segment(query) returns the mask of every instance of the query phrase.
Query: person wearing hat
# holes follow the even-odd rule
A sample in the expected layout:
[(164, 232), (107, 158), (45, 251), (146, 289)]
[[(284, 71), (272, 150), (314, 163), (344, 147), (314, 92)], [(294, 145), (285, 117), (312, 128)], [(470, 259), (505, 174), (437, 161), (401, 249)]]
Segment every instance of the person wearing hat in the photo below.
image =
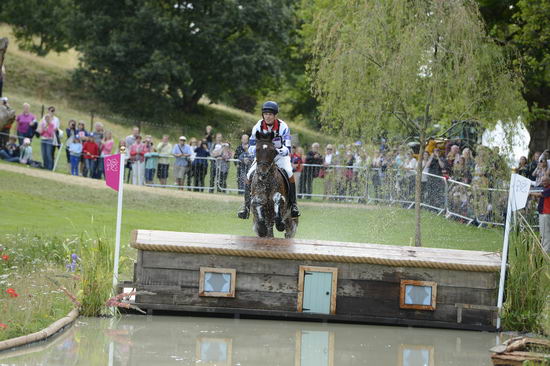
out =
[(176, 179), (176, 184), (183, 187), (185, 180), (186, 176), (189, 172), (190, 166), (190, 158), (193, 153), (191, 147), (187, 144), (187, 140), (185, 136), (180, 136), (178, 144), (174, 145), (172, 152), (176, 159), (174, 166), (174, 175)]
[[(277, 119), (277, 115), (279, 111), (279, 107), (277, 103), (273, 101), (266, 101), (262, 107), (262, 117), (253, 128), (251, 134), (249, 151), (250, 155), (255, 156), (256, 140), (256, 132), (267, 133), (274, 132), (275, 136), (273, 140), (273, 143), (278, 152), (274, 161), (277, 166), (286, 171), (290, 184), (290, 190), (289, 194), (291, 217), (299, 217), (300, 213), (297, 206), (296, 199), (295, 179), (293, 175), (292, 166), (290, 158), (291, 144), (291, 138), (290, 129), (284, 121)], [(238, 218), (245, 219), (249, 218), (250, 202), (250, 180), (256, 169), (256, 161), (255, 159), (247, 175), (247, 181), (245, 185), (244, 205), (238, 213)]]
[(27, 137), (23, 139), (23, 143), (20, 147), (19, 163), (24, 164), (29, 164), (29, 166), (32, 162), (32, 152), (31, 139)]

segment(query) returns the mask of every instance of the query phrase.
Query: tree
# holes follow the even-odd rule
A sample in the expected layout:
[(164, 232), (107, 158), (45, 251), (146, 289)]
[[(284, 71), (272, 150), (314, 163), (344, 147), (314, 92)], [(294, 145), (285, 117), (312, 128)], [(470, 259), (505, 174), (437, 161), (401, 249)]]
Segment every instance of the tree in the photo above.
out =
[(501, 46), (512, 56), (514, 63), (523, 68), (524, 72), (524, 83), (523, 96), (529, 108), (529, 113), (527, 117), (528, 127), (531, 136), (530, 145), (530, 152), (546, 150), (550, 144), (550, 50), (547, 43), (550, 38), (550, 2), (543, 0), (480, 0), (480, 10), (490, 29), (490, 33)]
[(0, 3), (0, 20), (12, 25), (16, 38), (22, 47), (39, 55), (45, 55), (51, 51), (62, 52), (73, 46), (81, 53), (81, 64), (76, 76), (77, 82), (84, 82), (109, 104), (128, 113), (154, 115), (166, 103), (187, 111), (193, 111), (204, 94), (214, 101), (227, 96), (242, 105), (252, 105), (258, 89), (268, 82), (275, 83), (282, 73), (293, 24), (293, 0), (253, 0), (249, 1), (227, 0), (207, 1), (159, 0), (109, 1), (103, 0), (7, 0)]
[(287, 45), (290, 28), (291, 8), (288, 0), (265, 0), (243, 1), (227, 0), (199, 2), (176, 0), (141, 0), (118, 2), (99, 0), (73, 0), (76, 6), (73, 25), (73, 42), (82, 55), (83, 73), (99, 93), (112, 103), (139, 104), (154, 97), (161, 98), (186, 111), (194, 110), (200, 98), (205, 94), (214, 101), (225, 94), (245, 95), (259, 86), (266, 78), (273, 78), (280, 74), (282, 60), (279, 56), (279, 50)]
[[(488, 126), (500, 119), (504, 121), (515, 121), (523, 109), (518, 78), (508, 69), (509, 63), (499, 48), (487, 36), (476, 4), (469, 0), (459, 1), (427, 0), (411, 1), (401, 0), (369, 1), (343, 0), (336, 2), (311, 0), (303, 2), (305, 7), (312, 7), (312, 20), (303, 30), (314, 57), (310, 66), (324, 126), (354, 137), (377, 136), (383, 129), (390, 134), (411, 133), (419, 136), (421, 158), (428, 133), (434, 121), (444, 124), (453, 119), (475, 119)], [(421, 246), (420, 208), (422, 167), (420, 158), (416, 173), (416, 225), (415, 246)]]
[(37, 54), (45, 57), (50, 51), (59, 52), (67, 51), (69, 45), (68, 43), (69, 31), (67, 23), (70, 18), (71, 8), (71, 0), (4, 0), (0, 6), (0, 22), (4, 22), (9, 23), (12, 27), (14, 35), (17, 38), (20, 48)]

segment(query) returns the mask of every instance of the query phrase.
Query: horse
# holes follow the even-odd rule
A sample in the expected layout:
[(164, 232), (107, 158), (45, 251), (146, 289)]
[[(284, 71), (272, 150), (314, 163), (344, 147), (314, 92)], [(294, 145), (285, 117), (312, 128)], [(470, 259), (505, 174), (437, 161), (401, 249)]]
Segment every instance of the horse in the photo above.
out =
[(253, 223), (254, 230), (259, 237), (273, 237), (273, 225), (280, 232), (285, 231), (285, 238), (291, 238), (295, 235), (298, 224), (298, 218), (292, 218), (290, 212), (288, 205), (288, 190), (283, 173), (277, 167), (274, 160), (278, 153), (272, 142), (274, 136), (273, 132), (265, 134), (258, 131), (256, 134), (256, 162), (257, 166), (251, 182), (251, 210), (254, 216)]

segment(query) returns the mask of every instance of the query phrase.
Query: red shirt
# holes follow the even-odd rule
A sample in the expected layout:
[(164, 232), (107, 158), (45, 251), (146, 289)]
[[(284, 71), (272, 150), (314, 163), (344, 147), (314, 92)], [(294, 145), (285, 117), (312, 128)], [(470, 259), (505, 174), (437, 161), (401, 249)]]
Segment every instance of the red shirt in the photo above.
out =
[(550, 186), (546, 186), (543, 190), (542, 195), (540, 198), (538, 206), (538, 210), (539, 214), (550, 214)]
[(302, 164), (303, 163), (302, 159), (300, 155), (296, 153), (293, 153), (291, 156), (291, 163), (296, 165), (295, 169), (294, 171), (298, 173), (301, 172), (302, 172), (303, 167)]
[(99, 149), (97, 144), (93, 141), (86, 141), (83, 145), (83, 154), (85, 159), (94, 159), (98, 157), (99, 155)]

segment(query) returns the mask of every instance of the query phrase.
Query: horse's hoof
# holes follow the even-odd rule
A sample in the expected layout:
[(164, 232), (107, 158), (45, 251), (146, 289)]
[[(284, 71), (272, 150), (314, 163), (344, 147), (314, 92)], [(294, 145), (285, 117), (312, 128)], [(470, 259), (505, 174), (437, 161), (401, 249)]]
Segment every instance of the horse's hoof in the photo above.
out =
[(282, 222), (277, 222), (275, 226), (276, 226), (276, 228), (279, 232), (283, 232), (286, 228), (285, 224)]

